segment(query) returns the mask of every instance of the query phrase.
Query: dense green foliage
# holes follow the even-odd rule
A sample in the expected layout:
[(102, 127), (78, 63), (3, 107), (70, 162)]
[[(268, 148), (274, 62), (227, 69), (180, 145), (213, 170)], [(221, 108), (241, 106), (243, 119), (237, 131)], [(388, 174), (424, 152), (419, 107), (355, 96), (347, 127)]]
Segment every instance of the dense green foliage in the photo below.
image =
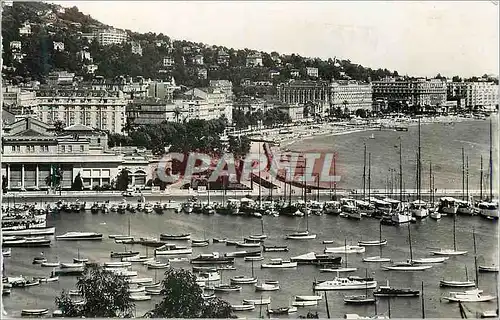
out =
[(130, 300), (128, 291), (129, 285), (127, 281), (111, 272), (105, 270), (101, 267), (97, 266), (91, 266), (86, 268), (84, 275), (78, 279), (76, 287), (81, 291), (84, 303), (81, 305), (74, 302), (68, 294), (64, 290), (55, 300), (57, 307), (62, 311), (62, 315), (66, 317), (100, 317), (104, 318), (109, 317), (131, 317), (135, 308), (135, 304)]
[(289, 115), (281, 111), (277, 108), (273, 108), (264, 112), (261, 110), (256, 110), (258, 111), (253, 113), (247, 112), (246, 114), (242, 111), (237, 109), (233, 110), (233, 123), (237, 129), (248, 129), (248, 127), (257, 126), (261, 122), (264, 126), (269, 127), (284, 124), (291, 123), (291, 119)]
[(71, 190), (75, 191), (79, 191), (83, 190), (84, 184), (83, 186), (83, 181), (81, 177), (80, 173), (78, 173), (73, 182), (71, 188)]
[[(166, 149), (170, 152), (188, 153), (189, 152), (201, 152), (209, 154), (219, 155), (226, 151), (226, 146), (221, 139), (227, 125), (227, 120), (223, 118), (213, 120), (193, 119), (186, 122), (164, 122), (154, 125), (140, 126), (130, 130), (128, 136), (117, 134), (110, 134), (108, 141), (109, 147), (122, 146), (135, 146), (150, 149), (156, 154), (163, 154)], [(239, 155), (248, 153), (250, 146), (249, 140), (245, 138), (233, 142), (230, 146), (231, 150), (236, 150)]]
[(160, 303), (156, 305), (154, 309), (147, 314), (147, 316), (158, 318), (229, 318), (233, 317), (230, 305), (225, 301), (219, 298), (210, 299), (209, 301), (205, 301), (202, 296), (203, 292), (196, 282), (196, 276), (184, 269), (170, 269), (165, 273), (165, 277), (162, 283), (162, 293), (164, 297)]
[(126, 191), (128, 187), (129, 183), (129, 175), (127, 170), (123, 169), (119, 172), (117, 179), (116, 180), (116, 189), (122, 191)]

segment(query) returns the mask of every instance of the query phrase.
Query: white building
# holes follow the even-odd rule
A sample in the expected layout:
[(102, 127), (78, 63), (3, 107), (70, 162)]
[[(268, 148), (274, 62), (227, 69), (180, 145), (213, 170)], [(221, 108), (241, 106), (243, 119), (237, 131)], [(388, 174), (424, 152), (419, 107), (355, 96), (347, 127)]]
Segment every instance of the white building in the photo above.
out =
[(249, 67), (254, 67), (263, 66), (262, 58), (262, 54), (260, 52), (256, 52), (248, 55), (246, 59), (246, 66)]
[(227, 80), (210, 80), (209, 83), (209, 87), (216, 88), (218, 88), (226, 94), (228, 100), (232, 100), (233, 96), (233, 85), (231, 81)]
[(271, 70), (269, 73), (269, 75), (271, 79), (280, 75), (280, 72), (275, 70)]
[(203, 65), (204, 63), (204, 59), (203, 55), (197, 54), (199, 55), (195, 55), (193, 59), (193, 63), (197, 65)]
[(163, 60), (163, 66), (166, 67), (172, 67), (175, 63), (174, 58), (170, 56), (166, 57), (164, 57)]
[(113, 44), (120, 44), (127, 41), (128, 40), (128, 36), (126, 32), (122, 30), (118, 29), (110, 28), (111, 29), (101, 30), (96, 33), (95, 34), (95, 38), (101, 46), (105, 46)]
[(318, 68), (312, 67), (307, 67), (306, 70), (306, 74), (310, 77), (315, 77), (315, 78), (319, 77)]
[(83, 89), (68, 89), (51, 88), (38, 90), (36, 93), (38, 101), (38, 105), (35, 109), (34, 114), (38, 120), (51, 124), (58, 120), (62, 121), (67, 127), (76, 124), (80, 124), (94, 128), (108, 131), (112, 133), (122, 133), (122, 130), (126, 123), (125, 109), (127, 101), (121, 91), (98, 91)]
[(85, 72), (88, 73), (93, 74), (98, 70), (98, 66), (95, 64), (87, 64), (89, 65), (84, 65)]
[(54, 41), (53, 43), (53, 47), (55, 51), (64, 51), (64, 49), (65, 47), (63, 42), (58, 42)]
[(155, 98), (169, 101), (173, 99), (173, 92), (181, 88), (176, 85), (174, 77), (169, 81), (153, 81), (149, 83), (147, 92), (147, 96), (151, 98)]
[(354, 81), (336, 81), (331, 83), (330, 88), (330, 108), (340, 108), (344, 111), (346, 107), (351, 113), (352, 112), (358, 109), (372, 110), (372, 89), (371, 84), (361, 83)]
[(92, 61), (91, 55), (90, 52), (83, 50), (78, 52), (77, 53), (77, 59), (84, 61)]
[(142, 55), (143, 51), (141, 46), (139, 42), (134, 42), (136, 41), (132, 42), (131, 43), (131, 50), (132, 54)]
[(64, 84), (62, 85), (72, 84), (74, 80), (75, 76), (75, 73), (71, 73), (66, 71), (59, 71), (57, 72), (51, 72), (49, 75), (47, 80), (48, 84), (53, 85), (59, 85)]
[(463, 108), (483, 108), (489, 110), (495, 109), (498, 104), (498, 94), (499, 86), (492, 82), (481, 81), (483, 82), (452, 82), (447, 84), (448, 98), (452, 98), (463, 99), (464, 105), (460, 106)]
[(18, 115), (30, 115), (33, 111), (34, 107), (38, 106), (38, 101), (35, 92), (23, 90), (22, 88), (13, 86), (3, 86), (3, 106), (7, 109)]
[(31, 26), (29, 22), (25, 22), (22, 27), (19, 28), (19, 33), (21, 36), (30, 35), (31, 33)]
[(206, 80), (208, 77), (208, 72), (206, 68), (199, 68), (197, 71), (198, 78), (201, 79)]
[(11, 50), (12, 51), (16, 51), (21, 50), (22, 46), (22, 45), (21, 41), (11, 41), (9, 45)]
[(206, 120), (217, 119), (224, 115), (228, 121), (228, 123), (232, 123), (232, 110), (233, 106), (232, 102), (228, 99), (226, 94), (219, 88), (195, 88), (186, 92), (179, 98), (174, 100), (174, 103), (179, 109), (184, 110), (187, 120), (194, 119), (204, 119)]

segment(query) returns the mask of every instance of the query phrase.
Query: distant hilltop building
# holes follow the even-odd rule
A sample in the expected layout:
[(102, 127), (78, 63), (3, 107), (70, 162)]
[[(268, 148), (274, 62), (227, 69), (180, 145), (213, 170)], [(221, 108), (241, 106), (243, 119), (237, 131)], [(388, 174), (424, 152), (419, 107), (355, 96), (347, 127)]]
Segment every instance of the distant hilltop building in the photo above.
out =
[(136, 41), (132, 42), (131, 43), (131, 50), (132, 54), (142, 55), (143, 51), (141, 46), (139, 42), (134, 42)]
[(90, 41), (97, 41), (101, 46), (105, 46), (113, 44), (120, 44), (128, 40), (128, 36), (126, 32), (122, 30), (113, 28), (108, 29), (100, 30), (90, 33), (82, 34), (81, 36), (88, 39)]
[(306, 74), (310, 77), (317, 78), (319, 77), (318, 68), (314, 67), (307, 67), (306, 70)]
[(227, 66), (229, 65), (230, 56), (228, 53), (221, 49), (218, 53), (217, 62), (218, 65)]
[(65, 47), (63, 42), (58, 42), (54, 41), (53, 43), (53, 47), (55, 51), (64, 51)]
[(249, 67), (254, 67), (263, 66), (262, 57), (261, 53), (259, 52), (256, 52), (249, 54), (246, 59), (246, 66)]

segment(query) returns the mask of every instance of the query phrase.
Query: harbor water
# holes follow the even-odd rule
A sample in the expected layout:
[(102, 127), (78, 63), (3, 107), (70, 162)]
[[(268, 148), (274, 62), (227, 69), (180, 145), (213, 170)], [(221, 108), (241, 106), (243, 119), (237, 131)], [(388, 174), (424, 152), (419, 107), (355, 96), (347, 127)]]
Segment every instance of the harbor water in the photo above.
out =
[[(51, 248), (12, 248), (12, 256), (3, 258), (6, 276), (48, 276), (53, 269), (31, 264), (33, 259), (43, 251), (49, 261), (71, 262), (77, 255), (99, 262), (111, 261), (110, 251), (125, 251), (125, 246), (107, 237), (111, 234), (127, 234), (129, 221), (133, 237), (159, 237), (160, 233), (191, 233), (191, 239), (225, 238), (239, 240), (248, 235), (261, 233), (260, 219), (239, 216), (184, 214), (166, 210), (164, 214), (127, 213), (91, 214), (88, 209), (85, 213), (62, 213), (48, 218), (47, 224), (56, 227), (56, 235), (71, 231), (89, 231), (103, 233), (103, 241), (57, 241), (53, 236)], [(337, 216), (309, 216), (308, 223), (310, 232), (318, 235), (314, 240), (285, 240), (285, 234), (306, 228), (305, 218), (276, 217), (264, 216), (265, 245), (288, 245), (289, 252), (266, 252), (264, 261), (254, 262), (254, 274), (259, 280), (279, 280), (280, 291), (258, 293), (252, 285), (243, 285), (241, 292), (216, 294), (232, 304), (241, 304), (243, 299), (255, 299), (271, 297), (271, 308), (289, 306), (295, 295), (312, 295), (312, 281), (334, 279), (336, 273), (321, 273), (316, 266), (300, 266), (290, 269), (261, 269), (260, 264), (272, 258), (287, 258), (311, 252), (322, 253), (325, 247), (323, 240), (332, 240), (330, 247), (354, 244), (360, 240), (379, 239), (379, 220), (367, 218), (357, 221)], [(469, 280), (475, 279), (474, 265), (473, 230), (476, 234), (478, 265), (498, 265), (498, 222), (475, 216), (456, 216), (456, 240), (458, 250), (467, 250), (468, 254), (454, 257), (425, 271), (408, 272), (384, 271), (379, 263), (364, 263), (362, 257), (378, 255), (379, 247), (367, 247), (364, 254), (348, 254), (348, 265), (359, 269), (351, 275), (365, 276), (365, 271), (383, 286), (388, 280), (391, 286), (421, 290), (422, 281), (424, 285), (425, 312), (426, 318), (460, 318), (458, 304), (441, 301), (441, 297), (452, 291), (463, 291), (459, 288), (439, 288), (439, 280), (465, 280), (467, 267)], [(293, 150), (334, 151), (338, 153), (337, 167), (342, 178), (339, 188), (361, 188), (363, 167), (363, 142), (371, 154), (372, 170), (372, 188), (385, 189), (390, 169), (399, 169), (399, 136), (403, 147), (403, 164), (405, 188), (415, 188), (415, 161), (418, 142), (417, 127), (411, 126), (408, 132), (373, 131), (375, 139), (370, 139), (371, 131), (338, 136), (320, 137), (298, 142), (289, 147)], [(461, 147), (469, 157), (469, 188), (479, 189), (480, 154), (486, 174), (488, 170), (489, 144), (489, 121), (469, 121), (452, 124), (422, 124), (423, 186), (427, 186), (428, 164), (432, 160), (436, 188), (461, 189), (462, 175)], [(58, 281), (27, 288), (14, 288), (10, 295), (2, 297), (4, 307), (9, 316), (19, 316), (23, 308), (44, 308), (55, 309), (55, 298), (64, 290), (75, 289), (76, 277), (62, 275)], [(453, 248), (453, 218), (448, 216), (437, 221), (428, 218), (410, 225), (414, 258), (430, 257), (430, 251), (437, 248)], [(397, 262), (409, 259), (408, 226), (382, 226), (382, 237), (389, 241), (383, 248), (383, 255)], [(331, 318), (341, 318), (347, 313), (356, 313), (363, 316), (374, 315), (374, 305), (360, 306), (344, 305), (344, 295), (364, 294), (364, 290), (328, 291), (328, 299)], [(421, 298), (399, 298), (390, 299), (391, 318), (421, 318)], [(252, 275), (252, 263), (236, 257), (235, 262), (236, 271), (222, 271), (222, 282), (229, 283), (230, 278), (237, 275)], [(496, 273), (479, 273), (479, 287), (486, 294), (496, 295)], [(202, 253), (239, 251), (241, 248), (212, 243), (207, 247), (193, 248), (192, 258)], [(463, 303), (470, 317), (475, 317), (477, 312), (496, 309), (496, 301), (477, 303)], [(327, 317), (324, 297), (317, 306), (301, 308), (289, 317), (295, 318), (310, 311), (317, 312), (323, 318)], [(133, 264), (131, 269), (137, 271), (140, 277), (162, 278), (164, 270), (149, 270), (141, 264)], [(136, 302), (136, 315), (141, 316), (160, 300), (162, 296), (152, 296), (152, 301)], [(379, 298), (377, 304), (378, 313), (388, 313), (388, 298)], [(126, 249), (152, 255), (154, 249), (130, 244)], [(260, 311), (258, 305), (254, 311), (237, 313), (244, 317), (258, 317)], [(172, 267), (192, 269), (189, 262), (172, 262)], [(160, 255), (159, 260), (169, 259)], [(487, 179), (484, 183), (485, 190), (488, 185)], [(173, 242), (186, 245), (187, 242)]]

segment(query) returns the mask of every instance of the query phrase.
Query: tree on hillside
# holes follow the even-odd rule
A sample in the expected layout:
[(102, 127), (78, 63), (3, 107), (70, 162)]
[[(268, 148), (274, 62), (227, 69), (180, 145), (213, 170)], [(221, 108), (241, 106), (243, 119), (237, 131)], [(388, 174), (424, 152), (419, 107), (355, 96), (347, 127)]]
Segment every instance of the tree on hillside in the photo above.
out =
[(125, 279), (96, 265), (86, 267), (84, 275), (78, 279), (76, 286), (81, 292), (84, 303), (80, 305), (75, 303), (69, 295), (63, 290), (60, 296), (56, 297), (55, 302), (63, 317), (82, 317), (93, 318), (97, 317), (104, 318), (127, 317), (132, 317), (135, 309), (135, 304), (129, 298), (129, 284)]
[(155, 308), (146, 314), (147, 317), (164, 318), (229, 318), (233, 317), (231, 310), (231, 306), (223, 300), (216, 298), (212, 301), (206, 303), (202, 296), (203, 291), (196, 282), (196, 276), (187, 270), (181, 269), (170, 269), (165, 273), (165, 277), (162, 283), (162, 293), (165, 297), (160, 303), (155, 305)]

